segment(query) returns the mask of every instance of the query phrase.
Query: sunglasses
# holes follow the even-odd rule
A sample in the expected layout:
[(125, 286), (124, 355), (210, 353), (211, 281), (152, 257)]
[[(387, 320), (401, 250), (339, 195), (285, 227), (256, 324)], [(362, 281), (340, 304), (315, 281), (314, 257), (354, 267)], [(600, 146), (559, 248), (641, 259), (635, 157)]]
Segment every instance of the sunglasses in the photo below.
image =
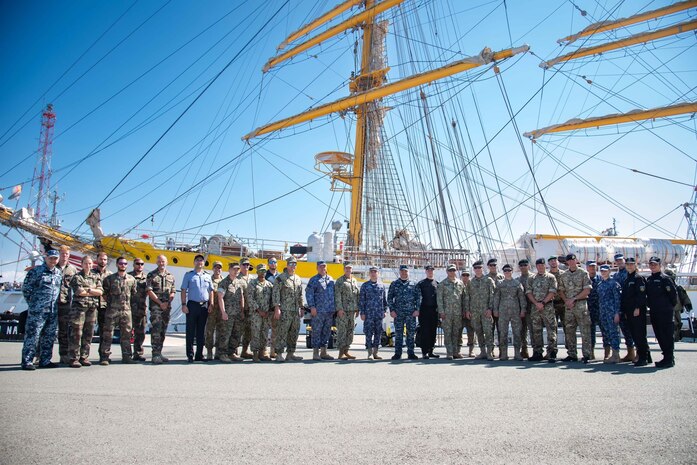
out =
[(277, 262), (276, 260), (273, 260), (269, 261), (269, 264), (276, 264)]
[(475, 266), (472, 268), (477, 269), (482, 269), (482, 266)]
[(288, 266), (292, 266), (294, 267), (298, 264), (294, 263), (288, 263)]
[(126, 266), (127, 264), (127, 262), (120, 262), (116, 264), (119, 266)]
[(506, 269), (503, 270), (504, 273), (508, 273), (512, 272), (512, 270)]

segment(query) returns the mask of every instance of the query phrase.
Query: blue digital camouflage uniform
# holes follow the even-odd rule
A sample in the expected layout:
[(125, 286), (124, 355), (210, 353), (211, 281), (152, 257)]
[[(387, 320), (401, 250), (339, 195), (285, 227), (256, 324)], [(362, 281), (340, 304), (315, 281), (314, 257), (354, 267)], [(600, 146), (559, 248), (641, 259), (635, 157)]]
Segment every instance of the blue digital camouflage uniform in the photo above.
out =
[(591, 346), (594, 350), (596, 343), (596, 327), (599, 327), (603, 338), (603, 347), (610, 347), (606, 337), (605, 331), (600, 319), (599, 298), (597, 290), (597, 287), (602, 278), (597, 274), (591, 278), (589, 273), (589, 277), (591, 281), (592, 289), (588, 297), (587, 304), (588, 302), (588, 308), (591, 320)]
[(382, 321), (384, 318), (387, 307), (387, 297), (385, 288), (383, 284), (379, 282), (368, 281), (362, 284), (359, 295), (359, 311), (361, 316), (365, 315), (365, 319), (363, 325), (367, 349), (377, 349), (380, 344), (380, 339), (382, 331)]
[(390, 310), (396, 313), (396, 318), (394, 319), (395, 331), (395, 355), (402, 355), (403, 345), (404, 329), (406, 326), (407, 334), (407, 342), (406, 340), (408, 354), (414, 354), (414, 340), (416, 328), (416, 317), (412, 314), (419, 309), (421, 298), (421, 294), (415, 281), (398, 279), (390, 284), (387, 297), (388, 306)]
[(612, 278), (605, 280), (601, 279), (597, 286), (597, 290), (599, 301), (600, 324), (604, 331), (603, 338), (612, 349), (619, 351), (620, 340), (619, 335), (619, 327), (614, 321), (614, 316), (620, 314), (621, 286)]
[(331, 333), (331, 329), (335, 307), (335, 280), (328, 274), (324, 276), (317, 274), (310, 279), (306, 288), (306, 299), (308, 307), (315, 307), (317, 311), (316, 316), (312, 318), (311, 324), (312, 332), (312, 347), (316, 349), (327, 346)]
[(62, 274), (60, 270), (55, 267), (51, 270), (43, 263), (27, 272), (23, 285), (22, 291), (28, 306), (28, 313), (25, 330), (25, 334), (21, 362), (22, 366), (32, 365), (38, 344), (39, 350), (39, 366), (51, 364), (52, 353), (57, 329), (57, 308), (56, 304), (61, 290)]
[[(624, 337), (627, 348), (631, 348), (635, 347), (635, 345), (628, 322), (625, 315), (623, 311), (620, 316), (620, 324), (619, 324), (622, 334)], [(620, 286), (622, 288), (628, 276), (628, 271), (624, 268), (620, 269), (611, 276)]]

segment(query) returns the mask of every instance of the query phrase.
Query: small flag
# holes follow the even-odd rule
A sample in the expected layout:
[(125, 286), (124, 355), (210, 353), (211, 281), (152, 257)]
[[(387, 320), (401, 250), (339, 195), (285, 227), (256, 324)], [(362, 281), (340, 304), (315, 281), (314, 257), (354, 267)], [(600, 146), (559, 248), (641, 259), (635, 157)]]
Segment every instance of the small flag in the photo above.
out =
[(9, 200), (14, 200), (19, 198), (21, 194), (22, 190), (22, 186), (21, 184), (16, 186), (12, 188), (12, 194), (10, 195)]

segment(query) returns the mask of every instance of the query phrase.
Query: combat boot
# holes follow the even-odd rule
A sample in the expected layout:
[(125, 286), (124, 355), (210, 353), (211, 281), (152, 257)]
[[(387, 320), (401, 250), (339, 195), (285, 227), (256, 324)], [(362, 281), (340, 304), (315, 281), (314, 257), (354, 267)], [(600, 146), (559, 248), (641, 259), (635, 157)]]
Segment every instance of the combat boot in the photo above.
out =
[(521, 355), (520, 346), (515, 346), (514, 344), (514, 360), (518, 361), (523, 360), (523, 357)]
[(225, 354), (221, 354), (219, 357), (219, 361), (222, 363), (232, 363), (232, 360)]
[(464, 358), (459, 351), (456, 351), (452, 356), (453, 359), (462, 359)]
[(73, 360), (69, 363), (69, 367), (74, 368), (81, 368), (82, 366), (78, 360)]
[(634, 362), (634, 360), (636, 356), (635, 348), (633, 347), (628, 347), (626, 356), (620, 359), (620, 362)]
[(605, 348), (604, 346), (604, 361), (610, 357), (611, 353), (611, 348), (610, 346), (606, 346)]
[(254, 350), (253, 353), (253, 362), (258, 363), (261, 361), (259, 355), (260, 351), (258, 350)]
[(328, 354), (327, 353), (327, 349), (326, 347), (322, 347), (320, 355), (320, 358), (323, 360), (334, 360), (334, 357)]
[(212, 348), (206, 348), (206, 359), (210, 361), (211, 360), (213, 359), (213, 352)]
[(473, 358), (471, 357), (475, 357), (474, 351), (474, 347), (473, 346), (469, 346), (468, 357)]
[(378, 360), (382, 360), (382, 356), (381, 358), (378, 354), (378, 348), (374, 348), (373, 351), (373, 359)]
[(369, 360), (373, 360), (373, 354), (372, 349), (369, 349), (367, 350), (368, 354), (367, 359)]
[(507, 346), (505, 346), (501, 345), (500, 347), (499, 345), (499, 360), (504, 361), (510, 360), (509, 359), (508, 354), (508, 350)]
[(345, 357), (350, 360), (355, 360), (356, 358), (356, 357), (348, 352), (349, 349), (346, 349), (344, 352)]
[(446, 359), (449, 360), (453, 360), (453, 356), (452, 352), (448, 350), (447, 352), (446, 350)]
[(83, 366), (90, 366), (92, 365), (90, 361), (84, 358), (80, 358), (79, 361), (79, 363)]
[(541, 353), (533, 353), (533, 355), (527, 359), (529, 360), (527, 361), (535, 362), (539, 361), (543, 361), (544, 359)]
[(61, 354), (59, 363), (65, 365), (71, 364), (70, 359), (67, 355), (62, 355)]
[(277, 362), (285, 362), (285, 360), (282, 354), (282, 353), (278, 352), (275, 358), (276, 363)]
[(611, 354), (608, 358), (604, 360), (604, 363), (610, 364), (614, 364), (619, 363), (620, 360), (619, 355), (619, 351), (612, 349)]
[(161, 364), (163, 363), (162, 356), (158, 354), (152, 356), (152, 364)]
[(163, 363), (167, 363), (169, 362), (169, 358), (166, 357), (162, 355), (160, 355), (161, 360)]
[[(233, 352), (233, 353), (227, 356), (231, 361), (239, 362), (243, 360), (243, 359)], [(222, 354), (220, 355), (221, 361), (224, 354)]]
[(288, 360), (295, 361), (299, 361), (303, 360), (303, 357), (294, 355), (294, 351), (289, 351), (286, 358)]
[(265, 348), (261, 350), (260, 351), (259, 357), (261, 361), (269, 361), (272, 359), (267, 355), (266, 354), (266, 350)]
[(345, 354), (346, 350), (340, 348), (338, 358), (340, 360), (348, 360), (348, 358)]
[(488, 350), (486, 355), (486, 359), (489, 361), (493, 361), (494, 359), (494, 350), (493, 348), (489, 350)]
[(241, 358), (244, 359), (252, 359), (253, 357), (253, 355), (252, 354), (248, 352), (248, 345), (244, 345), (243, 348), (241, 355)]
[(131, 355), (127, 355), (123, 357), (122, 358), (122, 364), (134, 364), (137, 362), (135, 361), (134, 361)]
[(591, 349), (589, 360), (595, 360), (595, 353), (594, 349)]
[(482, 360), (487, 358), (487, 352), (483, 347), (482, 349), (481, 347), (480, 352), (475, 358), (477, 360)]
[(321, 359), (319, 353), (319, 348), (313, 348), (313, 360), (320, 361)]
[(275, 348), (271, 348), (270, 351), (270, 355), (268, 356), (272, 359), (275, 359), (277, 354)]

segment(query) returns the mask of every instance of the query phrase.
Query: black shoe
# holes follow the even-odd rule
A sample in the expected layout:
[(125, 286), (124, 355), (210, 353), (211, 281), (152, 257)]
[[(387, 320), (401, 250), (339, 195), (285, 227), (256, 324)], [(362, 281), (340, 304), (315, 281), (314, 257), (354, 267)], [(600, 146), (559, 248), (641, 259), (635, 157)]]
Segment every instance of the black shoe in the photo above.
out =
[(550, 354), (547, 360), (549, 364), (550, 363), (556, 363), (557, 361), (556, 353), (552, 354)]
[(635, 362), (632, 364), (636, 367), (641, 367), (649, 365), (647, 360), (640, 359)]
[(401, 354), (395, 354), (390, 358), (393, 360), (400, 360), (402, 356)]
[(22, 370), (31, 371), (33, 371), (37, 368), (31, 363), (29, 363), (21, 366)]
[(145, 362), (146, 360), (147, 359), (138, 354), (136, 354), (132, 356), (133, 361), (140, 361)]
[(588, 364), (590, 359), (587, 357), (583, 356), (582, 359), (581, 359), (584, 364)]
[(424, 353), (422, 356), (423, 359), (429, 359), (430, 357), (428, 353)]
[(432, 352), (430, 352), (429, 355), (430, 358), (440, 358), (440, 355), (436, 354), (435, 354)]
[(528, 358), (528, 361), (535, 362), (544, 360), (542, 354), (538, 353), (534, 353), (531, 357)]
[(655, 363), (656, 368), (669, 368), (674, 366), (674, 361), (670, 359), (665, 358), (660, 361)]
[(193, 363), (194, 362), (194, 358), (192, 356), (188, 356), (187, 358), (187, 362), (189, 363)]
[(200, 356), (197, 355), (194, 359), (194, 361), (200, 362), (205, 361), (206, 361), (202, 355)]
[(653, 363), (650, 351), (647, 351), (647, 356), (646, 361), (649, 363)]
[(49, 364), (39, 365), (38, 369), (39, 368), (43, 369), (46, 368), (58, 368), (59, 366), (58, 364), (51, 362), (47, 363)]
[[(562, 362), (576, 362), (578, 361), (578, 357), (574, 356), (571, 356), (569, 355), (563, 359), (562, 358)], [(550, 358), (551, 360), (551, 357)]]
[(413, 353), (409, 353), (408, 355), (408, 359), (411, 360), (418, 360), (418, 356), (417, 356)]

